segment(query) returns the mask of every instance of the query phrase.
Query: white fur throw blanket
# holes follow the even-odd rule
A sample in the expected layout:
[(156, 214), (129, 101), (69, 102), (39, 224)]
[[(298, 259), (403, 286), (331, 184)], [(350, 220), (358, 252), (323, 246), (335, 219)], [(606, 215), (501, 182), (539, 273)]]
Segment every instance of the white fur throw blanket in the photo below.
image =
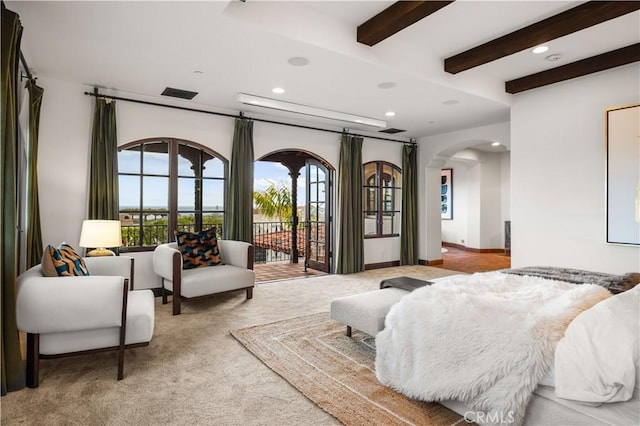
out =
[(484, 413), (483, 419), (491, 419), (490, 423), (522, 423), (531, 394), (552, 364), (555, 347), (568, 325), (578, 314), (610, 296), (608, 290), (595, 285), (578, 285), (538, 278), (490, 272), (464, 276), (456, 276), (411, 292), (392, 307), (385, 321), (385, 329), (376, 335), (376, 374), (379, 381), (411, 398), (427, 401), (454, 399), (460, 400), (470, 408)]

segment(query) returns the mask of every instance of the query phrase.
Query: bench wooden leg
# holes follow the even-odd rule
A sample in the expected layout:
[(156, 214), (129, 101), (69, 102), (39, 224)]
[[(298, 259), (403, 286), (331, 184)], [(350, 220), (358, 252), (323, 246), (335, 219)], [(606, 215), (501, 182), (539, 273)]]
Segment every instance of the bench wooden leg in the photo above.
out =
[(251, 287), (246, 289), (246, 299), (252, 299), (253, 295), (253, 287)]
[(352, 337), (352, 330), (351, 326), (347, 326), (346, 335), (346, 336), (351, 337)]

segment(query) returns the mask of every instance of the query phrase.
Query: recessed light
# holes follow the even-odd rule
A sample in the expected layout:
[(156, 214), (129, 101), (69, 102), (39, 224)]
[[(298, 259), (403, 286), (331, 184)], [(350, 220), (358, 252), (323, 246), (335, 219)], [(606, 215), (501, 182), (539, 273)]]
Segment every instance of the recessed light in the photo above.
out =
[(542, 45), (538, 46), (533, 49), (532, 48), (532, 53), (538, 54), (543, 53), (549, 50), (549, 47), (545, 45)]
[(454, 105), (459, 103), (459, 101), (454, 99), (449, 100), (445, 101), (442, 103), (445, 105)]
[(309, 64), (310, 63), (309, 59), (308, 59), (304, 57), (292, 57), (288, 59), (288, 63), (293, 66), (305, 66)]
[(499, 142), (494, 142), (490, 144), (492, 145), (490, 146), (497, 147), (501, 145)]
[(272, 92), (277, 94), (281, 94), (285, 93), (285, 89), (280, 87), (276, 87), (272, 89)]
[(395, 112), (391, 111), (389, 111), (385, 113), (385, 116), (390, 117), (394, 117), (396, 115)]
[(552, 54), (546, 57), (547, 62), (548, 61), (553, 62), (558, 61), (561, 57), (561, 55), (559, 54)]
[(392, 88), (396, 86), (396, 83), (394, 82), (383, 82), (379, 84), (378, 85), (377, 87), (381, 89), (388, 89)]

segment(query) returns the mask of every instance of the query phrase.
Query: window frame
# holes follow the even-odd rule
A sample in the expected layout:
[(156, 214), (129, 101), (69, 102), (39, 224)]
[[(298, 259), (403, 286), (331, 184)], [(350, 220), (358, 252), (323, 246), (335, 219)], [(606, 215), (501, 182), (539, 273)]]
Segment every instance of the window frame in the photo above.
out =
[[(133, 214), (140, 215), (140, 238), (137, 245), (131, 246), (121, 246), (120, 253), (153, 251), (157, 245), (142, 245), (144, 236), (144, 226), (142, 220), (143, 214), (167, 215), (167, 233), (165, 237), (168, 242), (175, 242), (174, 230), (178, 230), (178, 216), (183, 213), (194, 214), (194, 231), (199, 232), (202, 228), (204, 214), (211, 213), (221, 213), (223, 217), (223, 225), (226, 214), (227, 195), (229, 176), (229, 161), (217, 152), (201, 144), (185, 139), (165, 137), (154, 137), (129, 142), (118, 147), (118, 153), (139, 146), (140, 163), (138, 172), (122, 172), (118, 169), (118, 177), (125, 176), (131, 176), (139, 178), (139, 197), (137, 209)], [(180, 210), (178, 203), (178, 180), (185, 177), (200, 180), (200, 198), (205, 197), (202, 189), (204, 180), (223, 181), (223, 201), (222, 210), (205, 210), (201, 202), (199, 210), (197, 200), (192, 210)], [(179, 148), (181, 144), (200, 151), (200, 157), (199, 168), (204, 165), (202, 154), (207, 154), (223, 163), (223, 177), (208, 177), (202, 176), (202, 169), (198, 177), (196, 172), (193, 176), (180, 175), (178, 171), (178, 162), (180, 154)], [(143, 184), (145, 177), (168, 177), (167, 210), (155, 210), (151, 211), (145, 210)], [(153, 143), (167, 143), (168, 164), (168, 174), (144, 173), (144, 145)], [(217, 229), (218, 236), (222, 236), (224, 229)], [(119, 214), (124, 213), (119, 206)]]
[[(384, 216), (391, 216), (392, 220), (391, 229), (393, 232), (394, 226), (393, 222), (396, 220), (396, 215), (398, 215), (398, 221), (401, 220), (401, 207), (397, 210), (383, 210), (384, 202), (383, 197), (384, 189), (391, 189), (393, 194), (397, 193), (399, 197), (402, 197), (402, 172), (401, 168), (390, 162), (384, 161), (371, 161), (363, 164), (363, 217), (375, 215), (376, 230), (375, 234), (365, 234), (364, 239), (380, 238), (399, 237), (401, 233), (384, 233)], [(383, 186), (383, 174), (384, 166), (390, 167), (391, 169), (399, 174), (398, 181), (394, 186)], [(367, 177), (364, 173), (367, 165), (375, 164), (375, 183), (372, 185), (367, 182)], [(370, 188), (375, 190), (375, 209), (369, 209), (370, 206), (369, 193)], [(395, 208), (395, 198), (392, 198), (391, 205)]]

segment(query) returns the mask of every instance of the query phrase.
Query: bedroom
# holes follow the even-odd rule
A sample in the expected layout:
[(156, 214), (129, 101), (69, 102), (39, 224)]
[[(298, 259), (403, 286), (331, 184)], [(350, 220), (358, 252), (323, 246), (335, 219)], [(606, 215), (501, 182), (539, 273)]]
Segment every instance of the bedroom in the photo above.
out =
[[(436, 260), (440, 258), (440, 216), (429, 209), (429, 194), (437, 193), (441, 153), (451, 147), (472, 141), (501, 139), (511, 144), (511, 218), (513, 225), (513, 266), (537, 265), (566, 266), (619, 274), (639, 269), (640, 255), (637, 247), (605, 244), (603, 113), (608, 107), (638, 103), (638, 67), (636, 63), (507, 97), (498, 81), (489, 74), (481, 91), (462, 74), (452, 84), (476, 94), (498, 87), (489, 103), (493, 111), (506, 110), (509, 115), (496, 121), (480, 124), (464, 123), (419, 137), (420, 192), (419, 215), (419, 259)], [(120, 85), (82, 76), (83, 61), (73, 59), (76, 48), (89, 53), (95, 46), (83, 45), (81, 34), (95, 34), (92, 28), (110, 29), (105, 25), (91, 24), (89, 18), (99, 19), (101, 15), (85, 3), (86, 13), (69, 13), (67, 20), (54, 21), (56, 30), (48, 33), (44, 17), (55, 16), (56, 7), (50, 5), (47, 13), (40, 12), (42, 4), (7, 2), (7, 6), (20, 14), (24, 25), (23, 47), (28, 63), (35, 69), (39, 84), (45, 88), (40, 137), (40, 170), (43, 241), (56, 243), (67, 239), (73, 246), (79, 239), (81, 222), (85, 218), (88, 145), (92, 104), (90, 97), (82, 95), (89, 85), (99, 84), (124, 90)], [(120, 144), (150, 136), (176, 136), (206, 144), (230, 159), (233, 120), (119, 102), (118, 107)], [(312, 150), (337, 166), (338, 145), (336, 136), (326, 133), (255, 124), (256, 157), (277, 148), (292, 147)], [(334, 38), (323, 39), (309, 28), (305, 34), (282, 24), (279, 32), (297, 33), (304, 43), (330, 47), (340, 52), (355, 51), (362, 70), (371, 65), (371, 80), (376, 84), (387, 79), (383, 72), (370, 64), (377, 59), (356, 43), (344, 22), (293, 3), (287, 13), (314, 16), (317, 24), (332, 25)], [(123, 73), (129, 91), (139, 90), (162, 64), (142, 52), (137, 59), (127, 56), (112, 64), (108, 61), (99, 62), (107, 74)], [(238, 37), (237, 42), (251, 43), (254, 36), (282, 43), (281, 36), (273, 37), (273, 27), (279, 24), (276, 8), (286, 5), (272, 5), (271, 20), (256, 21), (265, 10), (243, 17), (246, 40)], [(182, 24), (177, 33), (188, 31), (194, 14), (180, 8), (151, 16), (141, 47), (153, 42), (156, 20), (170, 23), (172, 12)], [(377, 160), (395, 155), (395, 164), (400, 164), (399, 147), (382, 141), (366, 140), (362, 160)], [(73, 63), (68, 74), (56, 74), (38, 70), (49, 49), (57, 56), (48, 60)], [(412, 49), (396, 50), (393, 60), (409, 72), (424, 64), (415, 64)], [(371, 262), (397, 261), (399, 242), (391, 239), (388, 252), (383, 254), (370, 252)], [(228, 4), (201, 4), (202, 11), (196, 15), (217, 17)], [(199, 66), (197, 57), (184, 60), (183, 72), (191, 74), (186, 80), (199, 84), (193, 72)], [(235, 68), (214, 62), (210, 73), (232, 73)], [(64, 33), (60, 27), (75, 23), (77, 33)], [(160, 87), (147, 93), (155, 93), (174, 81), (169, 75)], [(292, 52), (277, 57), (281, 63), (300, 53)], [(129, 39), (112, 42), (124, 51)], [(118, 50), (105, 50), (105, 58), (117, 57)], [(348, 32), (351, 44), (342, 44), (343, 31)], [(328, 54), (325, 50), (305, 47), (306, 51)], [(404, 81), (415, 82), (416, 78), (403, 72)], [(62, 185), (59, 176), (63, 168), (68, 179)], [(354, 96), (351, 102), (357, 105), (367, 101)], [(249, 2), (230, 6), (260, 7)], [(128, 19), (134, 22), (143, 18), (131, 13)], [(566, 1), (555, 7), (564, 10), (570, 6)], [(65, 208), (59, 206), (60, 194), (64, 194)], [(379, 46), (392, 52), (396, 45)], [(50, 34), (54, 34), (52, 46), (47, 45)], [(144, 268), (142, 260), (137, 263), (137, 271)], [(182, 45), (171, 45), (172, 50), (179, 51)], [(271, 86), (260, 87), (263, 92), (271, 90)], [(399, 33), (395, 38), (412, 36)], [(266, 31), (258, 26), (272, 26)], [(94, 37), (108, 37), (102, 32)], [(399, 112), (395, 123), (401, 124)], [(132, 66), (142, 62), (144, 67)]]

